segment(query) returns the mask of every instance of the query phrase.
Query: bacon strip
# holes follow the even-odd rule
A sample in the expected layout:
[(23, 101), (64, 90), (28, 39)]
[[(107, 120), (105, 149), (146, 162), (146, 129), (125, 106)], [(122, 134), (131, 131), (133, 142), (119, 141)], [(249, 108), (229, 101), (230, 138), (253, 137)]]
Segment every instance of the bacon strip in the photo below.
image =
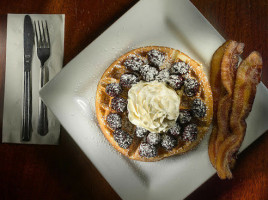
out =
[(218, 173), (219, 177), (223, 179), (228, 178), (232, 178), (232, 174), (230, 170), (235, 161), (234, 157), (238, 151), (241, 145), (245, 135), (247, 125), (245, 120), (248, 116), (252, 108), (252, 107), (256, 93), (256, 88), (259, 83), (261, 78), (262, 64), (262, 58), (258, 52), (252, 52), (240, 65), (237, 72), (234, 91), (233, 100), (232, 110), (230, 118), (230, 123), (231, 135), (229, 135), (219, 147), (217, 154), (216, 168)]
[(214, 113), (217, 113), (218, 103), (220, 96), (222, 88), (221, 81), (221, 64), (224, 53), (231, 40), (229, 40), (217, 49), (213, 55), (211, 62), (210, 78), (210, 82), (213, 96), (213, 114), (214, 112), (213, 119), (213, 127), (209, 142), (208, 151), (209, 157), (212, 165), (216, 168), (215, 142), (216, 141), (217, 131), (217, 115)]
[[(226, 42), (220, 47), (219, 47), (213, 55), (211, 63), (210, 80), (211, 87), (213, 95), (213, 113), (217, 113), (218, 102), (220, 97), (221, 91), (221, 86), (222, 88), (221, 81), (221, 65), (223, 56), (227, 46), (230, 44), (231, 40), (230, 40)], [(214, 115), (214, 119), (216, 116), (217, 115)]]
[(217, 113), (218, 103), (220, 96), (222, 87), (221, 82), (221, 64), (224, 53), (226, 48), (231, 41), (229, 40), (217, 49), (213, 55), (211, 62), (210, 79), (211, 88), (213, 96), (213, 114), (214, 112), (213, 119), (213, 127), (209, 142), (208, 151), (209, 156), (211, 163), (212, 164), (215, 169), (216, 167), (215, 142), (216, 141), (217, 131), (217, 115), (214, 113)]
[(216, 159), (217, 153), (219, 146), (224, 140), (226, 136), (229, 132), (229, 118), (231, 110), (233, 90), (234, 86), (234, 82), (236, 71), (236, 67), (239, 60), (238, 55), (242, 53), (244, 45), (243, 43), (238, 43), (235, 41), (227, 41), (217, 50), (213, 56), (211, 66), (211, 84), (213, 95), (214, 124), (212, 132), (209, 143), (209, 154), (210, 160), (213, 166), (216, 167)]
[(236, 74), (236, 68), (239, 61), (239, 57), (238, 57), (242, 52), (244, 47), (244, 43), (238, 43), (235, 41), (231, 41), (229, 45), (228, 45), (224, 54), (223, 57), (221, 65), (221, 78), (222, 88), (219, 103), (218, 101), (217, 122), (217, 126), (218, 128), (217, 133), (217, 137), (215, 143), (215, 153), (216, 155), (219, 148), (219, 147), (224, 140), (228, 135), (230, 131), (229, 121), (231, 112), (232, 100)]

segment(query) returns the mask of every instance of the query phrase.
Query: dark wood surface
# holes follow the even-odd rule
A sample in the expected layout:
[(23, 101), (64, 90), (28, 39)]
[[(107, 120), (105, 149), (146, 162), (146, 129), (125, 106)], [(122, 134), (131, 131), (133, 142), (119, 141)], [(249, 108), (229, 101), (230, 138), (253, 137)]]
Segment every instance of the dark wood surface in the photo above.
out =
[[(0, 144), (0, 199), (120, 199), (110, 186), (86, 157), (66, 132), (62, 128), (59, 146), (18, 145), (10, 144)], [(116, 0), (112, 1), (106, 0), (99, 1), (67, 0), (48, 1), (40, 0), (25, 0), (21, 1), (1, 0), (0, 5), (0, 118), (2, 131), (3, 96), (4, 92), (6, 25), (7, 13), (62, 13), (66, 14), (65, 29), (65, 50), (64, 63), (66, 64), (138, 1), (134, 0)], [(263, 81), (268, 87), (268, 0), (229, 0), (225, 1), (215, 0), (191, 0), (194, 4), (219, 32), (227, 39), (234, 39), (245, 43), (244, 56), (248, 55), (251, 51), (256, 50), (262, 54), (264, 63), (263, 76)], [(236, 199), (261, 200), (268, 199), (268, 136), (267, 132), (238, 157), (237, 163), (233, 173), (235, 179), (222, 181), (215, 175), (189, 196), (187, 200), (200, 199)]]

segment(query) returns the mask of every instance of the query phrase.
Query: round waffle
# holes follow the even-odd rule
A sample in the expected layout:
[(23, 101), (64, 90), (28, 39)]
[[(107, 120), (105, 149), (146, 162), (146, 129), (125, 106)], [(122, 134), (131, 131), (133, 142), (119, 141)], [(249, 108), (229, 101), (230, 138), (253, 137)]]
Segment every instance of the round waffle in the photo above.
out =
[[(104, 73), (99, 82), (96, 94), (96, 113), (99, 125), (104, 135), (114, 148), (124, 155), (132, 159), (142, 161), (157, 161), (170, 156), (182, 154), (192, 149), (198, 145), (203, 138), (209, 127), (212, 120), (213, 112), (213, 102), (211, 89), (209, 83), (200, 63), (197, 62), (178, 50), (166, 47), (154, 46), (148, 46), (135, 49), (123, 55), (110, 65)], [(155, 156), (140, 156), (140, 146), (146, 142), (146, 136), (143, 138), (138, 137), (135, 133), (136, 126), (131, 123), (128, 118), (128, 110), (122, 113), (118, 113), (122, 119), (122, 125), (121, 130), (125, 131), (132, 138), (131, 143), (127, 148), (121, 148), (114, 137), (114, 130), (110, 128), (106, 121), (107, 117), (110, 113), (116, 113), (116, 111), (112, 109), (111, 102), (114, 97), (107, 94), (106, 90), (106, 86), (112, 83), (119, 83), (121, 75), (128, 73), (132, 73), (139, 76), (139, 74), (128, 69), (124, 66), (124, 62), (128, 59), (134, 56), (143, 61), (143, 63), (148, 63), (148, 52), (154, 49), (162, 53), (165, 59), (161, 65), (156, 68), (159, 70), (170, 69), (175, 62), (185, 62), (190, 66), (188, 75), (184, 75), (184, 80), (187, 78), (195, 78), (199, 84), (198, 90), (194, 96), (190, 97), (185, 94), (184, 90), (184, 86), (175, 92), (181, 97), (180, 110), (187, 109), (191, 110), (194, 99), (200, 99), (205, 104), (206, 108), (205, 116), (192, 118), (192, 122), (197, 125), (198, 132), (194, 140), (192, 141), (183, 140), (180, 135), (178, 137), (174, 137), (176, 141), (176, 145), (172, 149), (168, 150), (159, 144), (155, 148), (157, 152)], [(128, 92), (129, 88), (122, 87), (122, 91), (118, 96), (128, 100)]]

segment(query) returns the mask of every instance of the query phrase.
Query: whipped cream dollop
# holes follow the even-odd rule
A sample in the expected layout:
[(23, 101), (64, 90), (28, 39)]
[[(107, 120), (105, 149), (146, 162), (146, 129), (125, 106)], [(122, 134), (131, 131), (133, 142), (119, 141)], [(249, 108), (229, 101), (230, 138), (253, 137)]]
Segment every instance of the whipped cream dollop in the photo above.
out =
[(128, 103), (127, 107), (128, 111), (128, 115), (130, 122), (137, 126), (142, 127), (153, 133), (158, 133), (165, 132), (169, 129), (175, 125), (177, 118), (179, 114), (180, 98), (176, 92), (172, 89), (167, 86), (166, 83), (155, 81), (149, 82), (145, 82), (141, 81), (136, 84), (132, 86), (128, 93)]

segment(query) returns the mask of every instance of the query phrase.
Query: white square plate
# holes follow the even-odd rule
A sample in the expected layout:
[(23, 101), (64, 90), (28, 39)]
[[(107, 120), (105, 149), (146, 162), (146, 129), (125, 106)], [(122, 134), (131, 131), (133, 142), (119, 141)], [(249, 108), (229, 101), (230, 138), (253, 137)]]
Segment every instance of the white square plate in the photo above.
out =
[[(116, 58), (134, 48), (150, 45), (159, 45), (171, 47), (178, 49), (204, 64), (205, 69), (208, 73), (210, 60), (214, 52), (224, 41), (220, 34), (216, 31), (190, 2), (186, 0), (181, 1), (173, 0), (164, 1), (160, 0), (150, 1), (145, 0), (138, 3), (70, 62), (64, 68), (61, 72), (40, 91), (40, 95), (46, 104), (96, 167), (122, 199), (141, 199), (146, 200), (155, 199), (181, 199), (185, 197), (216, 172), (209, 163), (207, 151), (208, 135), (197, 149), (182, 156), (170, 158), (154, 163), (146, 163), (130, 160), (120, 154), (111, 147), (99, 129), (95, 114), (95, 95), (98, 81), (105, 70)], [(260, 84), (252, 112), (248, 120), (248, 126), (246, 138), (241, 149), (245, 148), (262, 134), (268, 128), (264, 120), (268, 114), (268, 109), (264, 99), (268, 97), (268, 92), (264, 85)]]

